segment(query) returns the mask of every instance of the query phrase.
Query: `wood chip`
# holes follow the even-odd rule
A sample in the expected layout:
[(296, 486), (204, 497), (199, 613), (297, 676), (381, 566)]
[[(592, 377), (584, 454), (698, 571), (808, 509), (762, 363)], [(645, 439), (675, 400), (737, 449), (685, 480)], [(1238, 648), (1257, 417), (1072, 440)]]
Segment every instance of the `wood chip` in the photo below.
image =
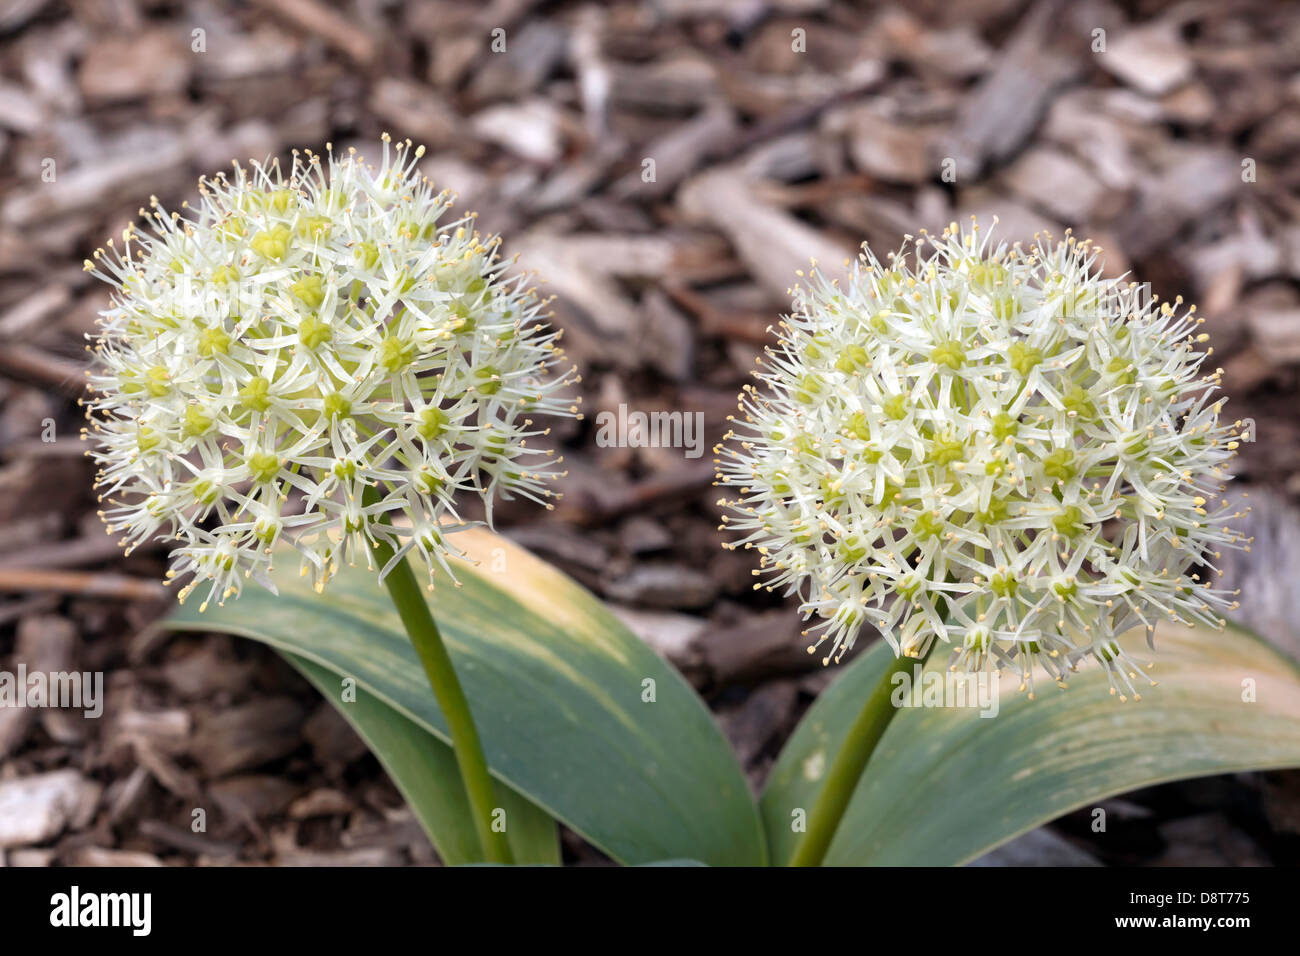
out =
[(1064, 152), (1049, 148), (1034, 148), (1024, 151), (1002, 176), (1011, 190), (1057, 219), (1069, 224), (1090, 223), (1114, 214), (1122, 207), (1123, 195), (1117, 191), (1109, 190), (1080, 162)]
[(716, 595), (716, 585), (707, 575), (685, 565), (645, 563), (632, 569), (627, 575), (605, 582), (604, 591), (613, 600), (640, 606), (665, 609), (696, 609), (708, 606)]
[(1226, 148), (1176, 145), (1169, 142), (1154, 157), (1156, 169), (1139, 180), (1138, 200), (1120, 222), (1118, 233), (1126, 252), (1135, 257), (1143, 257), (1176, 236), (1187, 223), (1202, 218), (1243, 187), (1241, 159)]
[(114, 573), (98, 573), (0, 568), (0, 592), (50, 592), (131, 601), (162, 601), (170, 595), (160, 581), (136, 578)]
[(117, 850), (93, 846), (83, 846), (71, 850), (63, 860), (65, 865), (76, 867), (160, 867), (165, 865), (159, 858), (151, 854), (139, 851)]
[(268, 697), (212, 715), (200, 724), (193, 746), (193, 755), (208, 776), (214, 777), (257, 767), (288, 755), (302, 744), (301, 726), (306, 713), (299, 703), (287, 697)]
[(779, 680), (765, 683), (748, 695), (743, 703), (721, 715), (721, 725), (742, 764), (747, 766), (756, 761), (771, 741), (780, 734), (787, 732), (793, 726), (797, 698), (799, 693), (797, 682), (792, 680)]
[(152, 29), (124, 36), (106, 36), (89, 45), (87, 55), (79, 67), (78, 80), (84, 98), (93, 105), (157, 95), (177, 95), (187, 86), (195, 58), (187, 47), (180, 32), (163, 29)]
[(849, 153), (858, 169), (872, 176), (886, 181), (916, 184), (937, 177), (939, 170), (938, 164), (932, 156), (936, 127), (919, 127), (896, 123), (879, 114), (875, 107), (865, 107), (853, 111), (848, 121)]
[(1162, 96), (1188, 81), (1193, 73), (1193, 63), (1179, 36), (1177, 26), (1170, 22), (1162, 21), (1123, 31), (1109, 41), (1106, 51), (1097, 55), (1097, 62), (1106, 70), (1135, 89), (1149, 96)]
[(32, 845), (44, 842), (60, 834), (66, 829), (78, 829), (88, 824), (96, 809), (103, 789), (100, 784), (71, 769), (64, 769), (0, 782), (0, 848)]
[(85, 388), (86, 366), (28, 345), (10, 343), (0, 345), (0, 373), (21, 380), (50, 386), (67, 395), (81, 396)]
[(796, 273), (807, 268), (814, 259), (827, 277), (844, 280), (848, 274), (844, 264), (855, 256), (855, 251), (815, 230), (788, 213), (759, 201), (751, 182), (741, 174), (729, 169), (718, 169), (693, 178), (683, 186), (679, 194), (679, 203), (688, 214), (709, 223), (727, 236), (748, 267), (751, 275), (779, 301), (787, 301), (789, 288), (798, 280)]
[(259, 5), (277, 14), (320, 37), (343, 52), (358, 64), (367, 65), (374, 59), (376, 51), (374, 40), (356, 25), (324, 4), (313, 0), (253, 0)]
[(616, 604), (608, 604), (609, 609), (638, 637), (660, 654), (680, 668), (688, 668), (698, 663), (700, 654), (696, 643), (709, 628), (708, 621), (701, 617), (665, 611), (653, 611)]
[(4, 80), (0, 80), (0, 127), (4, 127), (20, 133), (31, 134), (37, 132), (46, 120), (46, 113), (41, 104), (20, 85)]
[(975, 92), (964, 101), (956, 120), (953, 133), (940, 148), (943, 157), (955, 159), (955, 171), (959, 182), (980, 177), (989, 163), (1005, 160), (1016, 153), (1037, 125), (1053, 93), (1079, 73), (1080, 65), (1072, 55), (1050, 43), (1049, 38), (1062, 6), (1059, 0), (1048, 0), (1032, 6), (1007, 45), (998, 53), (995, 69), (981, 81)]
[(564, 147), (563, 128), (559, 112), (552, 104), (543, 100), (530, 100), (523, 103), (491, 107), (475, 115), (471, 121), (474, 130), (480, 137), (499, 145), (526, 160), (545, 165), (553, 164), (560, 158)]
[(0, 316), (0, 339), (13, 339), (29, 334), (51, 315), (64, 308), (71, 299), (68, 289), (60, 285), (54, 285), (40, 290), (23, 300)]
[(723, 685), (757, 680), (777, 674), (786, 675), (809, 669), (820, 663), (820, 659), (805, 652), (810, 640), (800, 637), (802, 625), (796, 617), (781, 610), (757, 615), (748, 615), (734, 625), (714, 628), (701, 643), (706, 665), (715, 681)]
[(288, 808), (288, 815), (293, 819), (303, 820), (315, 817), (344, 815), (355, 809), (355, 803), (350, 797), (338, 790), (330, 788), (319, 788), (308, 793), (294, 801)]
[(238, 823), (251, 823), (282, 814), (301, 790), (301, 786), (285, 779), (268, 775), (250, 774), (229, 777), (212, 783), (208, 789), (212, 804), (227, 818)]
[(1248, 317), (1248, 323), (1258, 345), (1274, 364), (1300, 363), (1300, 309), (1264, 310), (1252, 312)]
[(239, 851), (238, 843), (216, 840), (203, 833), (172, 826), (157, 820), (147, 819), (140, 822), (139, 831), (142, 835), (167, 848), (193, 854), (202, 858), (213, 859), (229, 858), (237, 855)]

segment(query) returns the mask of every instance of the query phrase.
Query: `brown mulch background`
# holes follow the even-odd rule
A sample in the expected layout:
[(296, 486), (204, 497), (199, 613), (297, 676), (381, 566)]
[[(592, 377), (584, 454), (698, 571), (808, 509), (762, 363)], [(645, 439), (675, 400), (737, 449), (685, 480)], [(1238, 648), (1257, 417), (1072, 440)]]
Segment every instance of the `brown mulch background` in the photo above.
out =
[[(1262, 546), (1230, 566), (1250, 621), (1299, 654), (1300, 617), (1293, 572), (1300, 558), (1300, 381), (1300, 8), (1288, 3), (920, 2), (893, 5), (824, 0), (642, 0), (623, 2), (416, 2), (412, 0), (5, 0), (0, 5), (0, 669), (104, 671), (105, 716), (0, 708), (0, 790), (37, 779), (0, 851), (7, 864), (423, 864), (437, 859), (382, 770), (338, 715), (266, 647), (222, 635), (170, 635), (159, 630), (161, 548), (122, 558), (96, 519), (76, 404), (87, 333), (108, 292), (81, 272), (82, 258), (128, 223), (151, 193), (175, 209), (204, 173), (301, 146), (372, 144), (383, 130), (427, 144), (426, 172), (547, 279), (570, 352), (583, 369), (588, 420), (563, 434), (570, 471), (556, 512), (503, 508), (503, 528), (618, 607), (635, 629), (676, 662), (710, 702), (757, 786), (804, 708), (834, 673), (810, 668), (791, 609), (752, 594), (749, 557), (720, 550), (709, 453), (794, 275), (812, 257), (835, 262), (865, 239), (883, 254), (910, 233), (977, 212), (1011, 240), (1072, 227), (1106, 248), (1108, 267), (1200, 304), (1235, 414), (1254, 419), (1259, 440), (1244, 447), (1237, 471), (1250, 490)], [(1300, 861), (1300, 772), (1217, 777), (1156, 788), (1108, 802), (1109, 831), (1093, 835), (1083, 811), (1012, 844), (988, 862), (1151, 864), (1293, 864)], [(596, 447), (593, 415), (620, 406), (705, 413), (706, 452)], [(597, 863), (601, 856), (566, 834), (566, 859)], [(191, 828), (195, 808), (205, 811), (206, 831)]]

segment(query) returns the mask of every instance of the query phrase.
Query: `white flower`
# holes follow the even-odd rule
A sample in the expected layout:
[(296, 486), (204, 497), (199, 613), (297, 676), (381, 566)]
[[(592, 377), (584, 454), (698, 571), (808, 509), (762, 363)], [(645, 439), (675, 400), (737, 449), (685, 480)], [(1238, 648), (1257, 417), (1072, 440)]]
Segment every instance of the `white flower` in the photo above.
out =
[(953, 665), (973, 669), (1012, 666), (1031, 689), (1036, 664), (1059, 682), (1082, 658), (1092, 657), (1108, 670), (1112, 693), (1131, 694), (1140, 667), (1118, 646), (1118, 635), (1162, 618), (1223, 624), (1213, 609), (1226, 600), (1193, 570), (1240, 540), (1210, 503), (1222, 489), (1238, 423), (1220, 422), (1219, 371), (1200, 378), (1195, 311), (1146, 301), (1139, 286), (1096, 276), (1097, 249), (1075, 239), (1026, 251), (951, 225), (939, 240), (924, 234), (915, 242), (916, 268), (893, 254), (887, 267), (866, 251), (844, 289), (815, 271), (756, 376), (765, 388), (746, 387), (739, 418), (719, 449), (719, 482), (736, 490), (723, 525), (745, 535), (735, 544), (758, 551), (767, 589), (800, 594), (803, 616), (822, 618), (817, 644), (831, 642), (825, 662), (849, 648), (866, 622), (882, 631), (898, 653), (921, 655), (936, 637), (953, 644)]
[(497, 241), (472, 232), (472, 216), (450, 219), (451, 195), (435, 191), (415, 166), (423, 151), (385, 138), (377, 168), (360, 157), (296, 153), (287, 178), (275, 162), (200, 181), (201, 207), (178, 215), (151, 203), (152, 234), (127, 229), (121, 249), (98, 250), (85, 267), (116, 287), (109, 309), (102, 313), (88, 410), (105, 522), (129, 547), (152, 538), (180, 538), (169, 576), (193, 575), (180, 596), (209, 581), (208, 600), (234, 595), (250, 575), (269, 587), (273, 547), (282, 538), (294, 545), (318, 590), (352, 553), (383, 539), (402, 557), (412, 549), (445, 568), (449, 533), (472, 524), (456, 511), (457, 492), (481, 494), (490, 525), (494, 493), (519, 494), (549, 506), (552, 453), (529, 443), (548, 434), (532, 415), (577, 415), (577, 405), (559, 394), (573, 379), (546, 373), (562, 359), (557, 333), (540, 321), (546, 304), (519, 278), (505, 278)]

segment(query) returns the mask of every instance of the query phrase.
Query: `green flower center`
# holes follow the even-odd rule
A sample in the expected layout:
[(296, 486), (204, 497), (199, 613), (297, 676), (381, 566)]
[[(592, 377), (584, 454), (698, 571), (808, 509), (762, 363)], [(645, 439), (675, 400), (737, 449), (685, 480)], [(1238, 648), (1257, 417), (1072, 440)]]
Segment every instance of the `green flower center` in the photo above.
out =
[(417, 434), (426, 441), (433, 441), (443, 434), (449, 421), (449, 415), (438, 407), (431, 407), (422, 410), (419, 414), (419, 423), (416, 427)]
[(199, 437), (209, 432), (214, 424), (213, 418), (204, 412), (197, 405), (187, 405), (182, 420), (182, 431), (185, 437)]
[(216, 354), (227, 354), (231, 340), (231, 336), (218, 327), (204, 329), (200, 334), (198, 348), (200, 353), (203, 357), (210, 358)]
[(323, 278), (319, 275), (314, 274), (303, 277), (290, 286), (290, 291), (301, 301), (313, 309), (319, 308), (325, 297), (325, 292), (323, 286)]
[(324, 397), (323, 404), (323, 410), (326, 417), (331, 419), (350, 416), (353, 403), (339, 392), (332, 392)]
[(486, 365), (478, 368), (474, 371), (475, 387), (478, 392), (487, 395), (493, 395), (500, 391), (502, 385), (499, 370), (492, 366)]
[(844, 348), (835, 363), (836, 369), (846, 374), (850, 374), (868, 364), (868, 354), (866, 349), (856, 344), (850, 344)]
[(164, 396), (170, 391), (170, 374), (164, 366), (153, 366), (146, 371), (144, 385), (149, 394), (156, 398)]
[(950, 340), (936, 346), (930, 353), (930, 359), (937, 365), (942, 366), (954, 371), (961, 369), (965, 363), (966, 355), (959, 342)]
[(1007, 570), (1007, 572), (996, 572), (991, 576), (990, 587), (993, 593), (1003, 598), (1010, 598), (1014, 596), (1017, 590), (1018, 583), (1015, 574)]
[(265, 412), (270, 406), (269, 394), (270, 384), (266, 377), (258, 376), (252, 379), (243, 387), (239, 390), (238, 394), (241, 404), (252, 411)]
[(304, 317), (299, 327), (299, 339), (305, 348), (314, 351), (322, 345), (332, 340), (333, 330), (328, 324), (320, 320), (317, 316), (310, 314)]
[(1035, 347), (1027, 346), (1020, 342), (1014, 342), (1008, 350), (1008, 357), (1009, 363), (1021, 376), (1027, 376), (1043, 359), (1043, 354), (1041, 350)]
[(253, 480), (258, 483), (268, 483), (280, 472), (281, 461), (274, 454), (259, 451), (248, 456), (246, 462)]
[(1072, 537), (1085, 529), (1082, 512), (1077, 506), (1071, 505), (1066, 507), (1053, 517), (1053, 525), (1059, 535)]
[(380, 345), (380, 364), (390, 372), (395, 373), (410, 364), (414, 360), (417, 350), (415, 342), (402, 339), (395, 335), (390, 334), (384, 338)]
[(261, 231), (254, 235), (248, 244), (252, 249), (265, 259), (278, 261), (283, 258), (288, 248), (291, 232), (288, 226), (279, 225), (267, 230)]
[(1043, 470), (1047, 476), (1058, 481), (1067, 482), (1073, 479), (1077, 473), (1077, 469), (1073, 452), (1068, 449), (1057, 449), (1046, 456), (1043, 461)]

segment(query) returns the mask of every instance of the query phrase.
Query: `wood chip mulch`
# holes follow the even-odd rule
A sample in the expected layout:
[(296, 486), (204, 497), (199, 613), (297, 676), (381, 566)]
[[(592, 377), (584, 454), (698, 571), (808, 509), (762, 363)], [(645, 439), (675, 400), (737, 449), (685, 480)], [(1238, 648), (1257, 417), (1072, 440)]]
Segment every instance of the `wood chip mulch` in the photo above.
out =
[[(222, 635), (169, 635), (157, 628), (165, 552), (143, 549), (124, 559), (96, 520), (76, 403), (89, 333), (108, 293), (81, 271), (82, 258), (128, 223), (151, 193), (173, 208), (194, 194), (197, 175), (298, 147), (371, 145), (383, 130), (427, 144), (424, 170), (546, 278), (570, 352), (583, 369), (588, 421), (561, 434), (570, 471), (557, 512), (503, 508), (502, 527), (607, 600), (705, 694), (757, 787), (800, 714), (833, 674), (812, 667), (790, 608), (752, 592), (749, 557), (720, 550), (710, 454), (799, 267), (844, 259), (864, 239), (884, 253), (909, 234), (977, 213), (1011, 240), (1071, 228), (1104, 246), (1110, 272), (1134, 271), (1161, 295), (1199, 302), (1236, 415), (1254, 419), (1258, 441), (1244, 446), (1239, 472), (1269, 539), (1265, 554), (1234, 563), (1253, 620), (1293, 653), (1300, 653), (1294, 556), (1300, 551), (1300, 166), (1300, 7), (1283, 2), (1201, 3), (989, 0), (872, 5), (836, 0), (497, 0), (487, 3), (399, 0), (10, 0), (0, 7), (0, 668), (103, 671), (108, 705), (98, 720), (58, 710), (0, 710), (0, 863), (15, 865), (423, 864), (437, 858), (376, 761), (328, 704), (265, 647)], [(1300, 773), (1215, 778), (1157, 788), (1106, 803), (1113, 827), (1097, 836), (1081, 812), (1002, 850), (987, 863), (1280, 864), (1300, 862)], [(591, 419), (619, 407), (705, 413), (704, 454), (596, 446)], [(600, 855), (566, 834), (566, 860), (599, 863)]]

